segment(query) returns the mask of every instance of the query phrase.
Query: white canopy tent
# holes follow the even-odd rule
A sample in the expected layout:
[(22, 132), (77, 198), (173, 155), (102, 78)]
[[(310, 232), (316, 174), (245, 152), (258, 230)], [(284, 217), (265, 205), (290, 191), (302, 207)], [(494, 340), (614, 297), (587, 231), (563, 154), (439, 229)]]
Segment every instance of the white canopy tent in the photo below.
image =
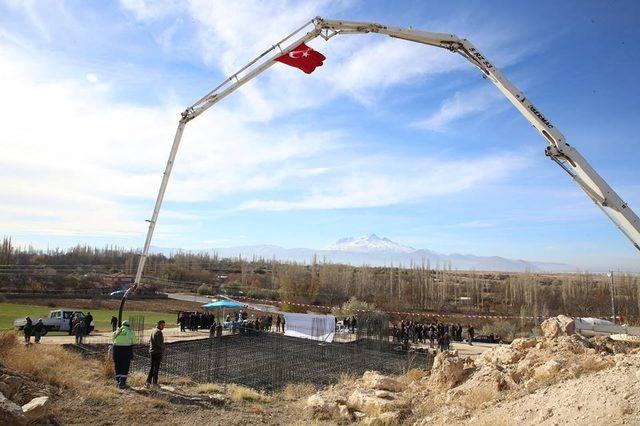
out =
[(286, 327), (285, 330), (285, 336), (304, 338), (324, 342), (332, 342), (334, 338), (336, 319), (333, 315), (306, 314), (302, 313), (284, 313)]

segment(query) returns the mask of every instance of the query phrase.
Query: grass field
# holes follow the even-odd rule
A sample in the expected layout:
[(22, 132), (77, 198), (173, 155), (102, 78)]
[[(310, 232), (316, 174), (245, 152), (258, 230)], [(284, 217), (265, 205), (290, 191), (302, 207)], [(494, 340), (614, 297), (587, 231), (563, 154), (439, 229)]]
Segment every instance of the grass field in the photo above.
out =
[[(43, 318), (48, 317), (51, 310), (66, 308), (75, 308), (75, 306), (68, 306), (62, 305), (54, 308), (45, 306), (22, 304), (0, 303), (0, 330), (5, 329), (12, 329), (14, 319), (23, 318), (29, 315), (35, 322), (39, 318)], [(140, 315), (145, 317), (145, 328), (151, 328), (158, 320), (163, 319), (170, 325), (175, 322), (175, 313), (166, 312), (168, 313), (145, 311), (132, 311), (124, 309), (123, 318), (127, 318)], [(106, 331), (111, 329), (110, 321), (112, 316), (117, 316), (117, 310), (93, 309), (81, 309), (85, 314), (90, 311), (94, 318), (95, 328), (99, 331)]]

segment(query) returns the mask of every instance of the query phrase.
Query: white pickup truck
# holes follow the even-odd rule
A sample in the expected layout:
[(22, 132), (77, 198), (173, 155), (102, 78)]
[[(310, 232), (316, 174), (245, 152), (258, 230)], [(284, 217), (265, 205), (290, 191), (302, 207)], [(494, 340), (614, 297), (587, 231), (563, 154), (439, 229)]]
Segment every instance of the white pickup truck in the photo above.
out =
[[(82, 311), (74, 309), (64, 309), (60, 310), (51, 310), (48, 318), (41, 318), (45, 328), (44, 334), (50, 331), (70, 331), (70, 318), (74, 315), (84, 320), (85, 315)], [(26, 318), (22, 318), (14, 321), (14, 327), (18, 330), (23, 330), (26, 323)], [(34, 326), (39, 318), (37, 317), (30, 317)], [(94, 329), (94, 324), (92, 320), (87, 334)]]

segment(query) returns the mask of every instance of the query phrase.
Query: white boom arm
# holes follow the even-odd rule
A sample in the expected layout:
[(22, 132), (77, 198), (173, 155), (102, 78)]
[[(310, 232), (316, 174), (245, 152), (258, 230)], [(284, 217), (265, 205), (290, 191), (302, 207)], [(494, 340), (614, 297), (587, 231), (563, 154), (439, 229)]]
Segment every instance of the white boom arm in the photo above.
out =
[(461, 55), (482, 71), (513, 104), (547, 141), (548, 145), (544, 153), (562, 167), (632, 243), (640, 251), (640, 219), (592, 167), (580, 153), (566, 142), (564, 137), (524, 94), (520, 91), (471, 43), (452, 34), (428, 32), (417, 30), (385, 26), (377, 23), (328, 20), (316, 17), (271, 47), (228, 78), (184, 111), (178, 125), (152, 216), (142, 254), (138, 266), (134, 284), (124, 295), (120, 306), (119, 319), (121, 319), (122, 309), (126, 297), (139, 285), (161, 205), (185, 125), (247, 82), (272, 66), (278, 57), (289, 52), (298, 46), (319, 36), (327, 40), (336, 35), (375, 33), (446, 49)]

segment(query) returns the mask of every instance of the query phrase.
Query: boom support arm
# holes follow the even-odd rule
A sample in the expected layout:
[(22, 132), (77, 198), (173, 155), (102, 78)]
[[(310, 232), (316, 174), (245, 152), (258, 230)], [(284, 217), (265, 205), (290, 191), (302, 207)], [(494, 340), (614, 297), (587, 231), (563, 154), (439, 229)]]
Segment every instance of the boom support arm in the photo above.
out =
[(119, 320), (121, 320), (123, 306), (128, 295), (138, 289), (160, 208), (185, 125), (246, 83), (266, 70), (275, 63), (276, 58), (319, 36), (327, 40), (336, 35), (378, 33), (392, 37), (446, 49), (461, 55), (482, 71), (511, 102), (545, 139), (549, 143), (544, 153), (561, 166), (609, 218), (630, 240), (636, 248), (640, 251), (640, 219), (605, 181), (597, 173), (575, 148), (566, 143), (565, 138), (522, 92), (517, 89), (473, 44), (452, 34), (428, 32), (417, 30), (385, 26), (377, 23), (328, 20), (316, 17), (271, 47), (228, 78), (184, 111), (181, 117), (159, 191), (142, 253), (133, 286), (127, 290), (120, 304)]
[(544, 138), (549, 143), (544, 153), (562, 167), (627, 238), (640, 251), (640, 219), (576, 149), (567, 143), (563, 135), (533, 104), (524, 94), (520, 91), (469, 41), (451, 34), (433, 33), (416, 30), (384, 26), (376, 23), (351, 22), (317, 19), (313, 21), (331, 36), (338, 34), (363, 33), (373, 32), (446, 49), (458, 53), (482, 71), (491, 81), (522, 114)]

